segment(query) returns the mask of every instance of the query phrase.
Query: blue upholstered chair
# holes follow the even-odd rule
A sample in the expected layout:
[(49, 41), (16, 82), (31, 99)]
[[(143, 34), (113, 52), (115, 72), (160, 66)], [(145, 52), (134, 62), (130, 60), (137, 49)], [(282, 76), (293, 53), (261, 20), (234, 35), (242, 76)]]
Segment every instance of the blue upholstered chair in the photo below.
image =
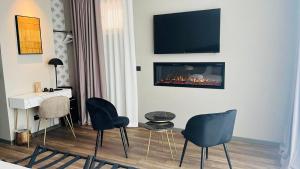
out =
[(237, 110), (230, 110), (223, 113), (210, 114), (200, 115), (195, 116), (188, 120), (185, 130), (182, 131), (183, 137), (184, 135), (185, 141), (184, 146), (179, 166), (181, 167), (188, 141), (189, 141), (200, 147), (201, 147), (201, 164), (199, 168), (204, 169), (204, 150), (206, 147), (206, 160), (208, 157), (208, 148), (214, 146), (222, 144), (224, 149), (228, 164), (230, 169), (232, 169), (232, 167), (227, 149), (226, 145), (232, 138), (236, 114)]
[[(104, 130), (112, 129), (115, 128), (119, 128), (122, 141), (125, 154), (126, 158), (128, 157), (127, 154), (127, 150), (129, 146), (129, 143), (126, 130), (126, 127), (129, 123), (129, 119), (126, 117), (118, 116), (116, 109), (113, 104), (108, 101), (104, 99), (98, 98), (90, 98), (86, 101), (86, 105), (88, 112), (89, 112), (92, 124), (94, 130), (97, 130), (97, 134), (95, 150), (95, 155), (96, 157), (98, 146), (99, 148), (99, 136), (101, 140), (101, 148), (103, 142)], [(100, 137), (100, 133), (101, 131), (101, 135)]]

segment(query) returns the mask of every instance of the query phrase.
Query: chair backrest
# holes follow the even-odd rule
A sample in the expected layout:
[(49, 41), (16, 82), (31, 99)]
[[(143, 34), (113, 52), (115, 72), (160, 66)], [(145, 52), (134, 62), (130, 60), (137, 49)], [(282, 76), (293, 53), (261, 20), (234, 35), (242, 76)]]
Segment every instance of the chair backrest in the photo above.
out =
[(236, 114), (237, 110), (228, 110), (227, 112), (221, 113), (198, 115), (191, 118), (187, 123), (186, 128), (183, 133), (185, 138), (197, 145), (201, 147), (208, 147), (217, 145), (229, 142), (231, 140), (233, 132)]
[(54, 96), (56, 97), (52, 97), (45, 100), (40, 104), (38, 114), (40, 118), (44, 118), (47, 119), (64, 117), (70, 113), (70, 102), (68, 97), (62, 96)]
[(86, 106), (90, 116), (93, 128), (93, 129), (98, 130), (103, 130), (110, 129), (114, 128), (113, 121), (113, 117), (116, 115), (111, 112), (111, 111), (115, 111), (114, 106), (112, 108), (108, 101), (105, 100), (100, 98), (89, 98), (86, 102)]
[(113, 118), (111, 119), (114, 119), (118, 117), (118, 114), (116, 109), (114, 105), (110, 102), (102, 98), (101, 98), (94, 97), (90, 99), (93, 99), (96, 103), (97, 101), (97, 105), (102, 105), (100, 106), (107, 110), (109, 112), (111, 117)]

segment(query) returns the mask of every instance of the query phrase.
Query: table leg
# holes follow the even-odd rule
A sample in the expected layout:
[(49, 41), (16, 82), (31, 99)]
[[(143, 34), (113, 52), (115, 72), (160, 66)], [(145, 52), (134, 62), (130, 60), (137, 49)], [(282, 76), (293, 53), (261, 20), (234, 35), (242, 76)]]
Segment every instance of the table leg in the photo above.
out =
[(174, 138), (173, 131), (171, 129), (170, 133), (171, 132), (172, 139), (175, 151), (176, 155), (177, 154), (177, 150)]
[(151, 137), (152, 131), (150, 130), (149, 138), (148, 142), (148, 146), (147, 151), (146, 158), (147, 160), (149, 152), (151, 141)]
[(39, 119), (37, 131), (37, 134), (39, 132), (41, 119)]
[(46, 123), (45, 121), (44, 135), (44, 140), (43, 141), (45, 147), (46, 141), (47, 127), (48, 125), (48, 119), (45, 119)]
[(27, 142), (28, 140), (27, 146), (29, 149), (30, 141), (30, 136), (29, 123), (29, 114), (27, 109), (26, 110), (27, 125), (27, 131), (28, 129), (27, 134)]
[(17, 130), (18, 124), (18, 109), (14, 109), (15, 111), (15, 130)]
[(14, 109), (15, 115), (15, 125), (14, 123), (15, 127), (14, 125), (15, 131), (15, 145), (16, 143), (16, 134), (18, 126), (18, 109)]
[(162, 147), (162, 151), (164, 151), (164, 143), (163, 132), (161, 132), (161, 141)]
[(168, 131), (166, 131), (167, 140), (169, 145), (170, 150), (172, 158), (173, 160), (174, 158), (171, 146), (168, 134)]

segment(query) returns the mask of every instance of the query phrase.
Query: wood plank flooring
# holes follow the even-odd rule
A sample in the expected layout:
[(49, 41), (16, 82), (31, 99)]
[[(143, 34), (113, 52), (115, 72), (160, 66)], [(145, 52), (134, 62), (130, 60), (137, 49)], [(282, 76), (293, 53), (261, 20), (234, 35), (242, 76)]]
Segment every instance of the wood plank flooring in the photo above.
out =
[[(102, 159), (140, 168), (145, 169), (179, 169), (179, 161), (184, 143), (184, 139), (179, 132), (174, 135), (178, 153), (175, 156), (175, 160), (172, 160), (167, 144), (163, 145), (160, 143), (161, 135), (154, 133), (148, 159), (145, 158), (149, 134), (149, 131), (142, 128), (127, 128), (130, 145), (128, 152), (129, 159), (125, 158), (119, 131), (118, 129), (105, 131), (103, 145), (98, 151), (97, 157)], [(232, 164), (234, 169), (279, 169), (279, 161), (278, 146), (259, 144), (250, 143), (242, 141), (233, 140), (228, 146)], [(93, 155), (94, 151), (96, 132), (89, 127), (76, 127), (75, 130), (77, 137), (76, 142), (74, 139), (70, 131), (63, 127), (51, 131), (47, 133), (46, 146), (83, 155)], [(32, 153), (36, 145), (44, 143), (41, 135), (33, 138), (30, 148), (28, 149), (22, 146), (17, 146), (0, 143), (0, 159), (8, 161), (13, 161), (24, 157)], [(209, 149), (209, 159), (205, 161), (205, 169), (225, 169), (229, 168), (226, 159), (222, 146), (217, 146)], [(181, 169), (193, 169), (200, 168), (200, 148), (189, 142), (183, 163)], [(80, 168), (82, 164), (76, 164), (73, 168)]]

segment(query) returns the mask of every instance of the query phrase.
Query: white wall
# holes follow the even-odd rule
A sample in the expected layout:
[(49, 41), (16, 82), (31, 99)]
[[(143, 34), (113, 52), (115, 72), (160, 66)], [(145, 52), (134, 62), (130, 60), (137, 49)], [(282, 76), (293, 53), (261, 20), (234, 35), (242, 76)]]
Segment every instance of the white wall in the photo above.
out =
[[(50, 0), (1, 0), (0, 5), (0, 18), (1, 22), (0, 31), (0, 42), (2, 50), (2, 59), (4, 76), (6, 98), (4, 98), (5, 96), (1, 96), (1, 100), (15, 95), (19, 95), (24, 93), (33, 92), (33, 86), (34, 82), (39, 81), (41, 82), (43, 87), (54, 87), (55, 80), (54, 79), (54, 69), (47, 64), (48, 60), (54, 56), (53, 33), (53, 28), (51, 18), (51, 7)], [(41, 20), (41, 30), (43, 49), (43, 55), (18, 55), (15, 21), (15, 15), (19, 15), (39, 17)], [(4, 130), (0, 129), (0, 138), (8, 140), (13, 140), (14, 122), (14, 114), (12, 108), (11, 110), (7, 104), (7, 107), (0, 106), (0, 123), (4, 125)], [(26, 120), (25, 119), (24, 113), (20, 113), (19, 127), (24, 129)], [(30, 125), (32, 129), (36, 128), (36, 123), (33, 122), (33, 110), (30, 110)], [(8, 116), (7, 114), (6, 109), (8, 109)]]
[[(297, 52), (297, 33), (296, 0), (228, 0), (224, 1), (216, 0), (134, 0), (134, 15), (136, 44), (137, 64), (142, 66), (142, 71), (138, 73), (139, 103), (139, 122), (145, 122), (144, 113), (156, 110), (165, 110), (173, 112), (177, 115), (175, 122), (175, 127), (184, 128), (188, 119), (194, 115), (215, 112), (219, 112), (234, 108), (238, 110), (234, 136), (277, 142), (281, 142), (283, 135), (283, 129), (285, 125), (286, 113), (290, 110), (291, 90)], [(187, 54), (153, 55), (153, 15), (159, 14), (207, 9), (221, 8), (221, 52), (214, 54)], [(153, 62), (165, 62), (171, 62), (207, 62), (217, 62), (222, 61), (226, 62), (225, 90), (190, 88), (158, 87), (153, 85)]]
[(9, 124), (8, 117), (7, 103), (5, 90), (4, 77), (2, 61), (1, 44), (0, 45), (0, 109), (0, 138), (3, 139), (9, 140), (10, 134)]

